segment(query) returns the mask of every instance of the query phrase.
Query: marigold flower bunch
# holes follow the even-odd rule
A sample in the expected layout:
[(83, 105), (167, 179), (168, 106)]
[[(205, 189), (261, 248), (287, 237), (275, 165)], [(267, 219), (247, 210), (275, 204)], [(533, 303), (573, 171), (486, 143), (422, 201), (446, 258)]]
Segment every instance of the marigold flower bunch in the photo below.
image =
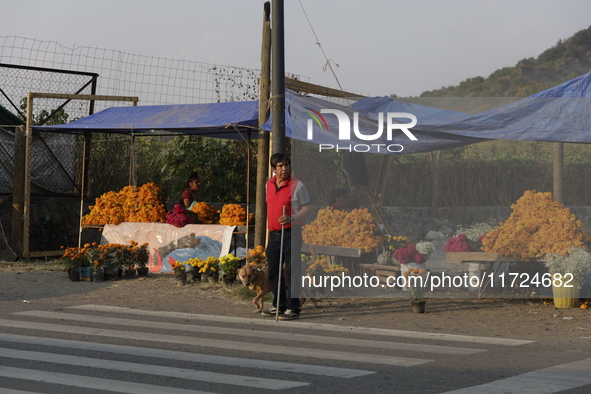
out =
[(583, 247), (588, 235), (580, 229), (584, 224), (562, 204), (556, 201), (550, 192), (538, 192), (534, 191), (528, 191), (511, 206), (513, 211), (507, 220), (498, 227), (485, 235), (482, 241), (484, 252), (494, 252), (528, 261), (552, 254), (566, 255), (571, 247)]
[(393, 258), (400, 262), (401, 264), (416, 263), (420, 264), (425, 263), (426, 259), (424, 255), (417, 251), (416, 247), (417, 246), (413, 244), (405, 248), (395, 250), (393, 254)]
[(204, 224), (214, 224), (218, 222), (217, 218), (218, 212), (215, 207), (204, 202), (195, 202), (190, 210), (195, 213), (198, 219), (199, 223)]
[[(219, 224), (224, 225), (235, 226), (237, 225), (242, 226), (246, 225), (246, 212), (245, 208), (238, 204), (227, 204), (223, 206), (220, 216)], [(253, 215), (249, 213), (249, 222), (252, 222)]]
[(181, 277), (186, 276), (186, 269), (185, 264), (178, 261), (174, 261), (171, 263), (171, 267), (174, 273), (177, 277)]
[(159, 186), (154, 183), (148, 183), (138, 188), (131, 186), (126, 186), (118, 192), (111, 191), (104, 194), (95, 200), (95, 205), (90, 207), (90, 213), (82, 218), (82, 224), (102, 225), (107, 224), (118, 224), (124, 222), (164, 222), (166, 211), (161, 196), (161, 190)]
[(236, 272), (240, 266), (242, 259), (236, 257), (232, 254), (228, 254), (228, 255), (221, 257), (219, 262), (220, 270), (223, 275), (227, 275), (229, 276), (236, 275)]
[(324, 255), (320, 255), (315, 262), (308, 267), (306, 272), (308, 276), (319, 276), (330, 275), (332, 276), (339, 275), (342, 273), (348, 273), (348, 269), (339, 265), (335, 264), (330, 264), (328, 259)]
[(246, 259), (247, 263), (250, 264), (266, 264), (267, 262), (266, 257), (266, 253), (264, 247), (261, 245), (259, 245), (255, 248), (250, 250)]
[(412, 243), (407, 237), (403, 236), (393, 236), (389, 235), (385, 238), (384, 247), (389, 250), (393, 251), (397, 249), (404, 248), (408, 246)]
[(378, 230), (378, 226), (376, 221), (367, 209), (355, 209), (350, 212), (341, 211), (328, 207), (319, 211), (315, 220), (303, 228), (302, 233), (304, 242), (308, 244), (334, 246), (353, 248), (361, 248), (368, 252), (383, 242), (383, 237), (375, 235)]
[(197, 265), (200, 269), (199, 270), (200, 273), (209, 276), (211, 276), (219, 272), (219, 260), (212, 256), (210, 256), (203, 260), (199, 258), (195, 258)]

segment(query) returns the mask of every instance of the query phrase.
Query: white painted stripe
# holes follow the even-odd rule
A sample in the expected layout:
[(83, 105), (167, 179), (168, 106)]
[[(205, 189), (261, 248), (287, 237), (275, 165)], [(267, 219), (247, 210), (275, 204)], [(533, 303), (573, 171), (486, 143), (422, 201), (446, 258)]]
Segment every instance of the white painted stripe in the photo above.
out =
[(2, 349), (2, 357), (19, 359), (24, 360), (32, 360), (50, 363), (123, 371), (191, 380), (267, 389), (275, 390), (306, 386), (310, 383), (283, 380), (260, 378), (252, 376), (245, 376), (187, 369), (157, 365), (143, 364), (103, 359), (99, 359), (77, 356), (12, 349)]
[(82, 376), (74, 379), (75, 375), (71, 373), (67, 374), (17, 368), (4, 366), (0, 366), (0, 376), (30, 381), (35, 381), (53, 384), (57, 384), (74, 387), (80, 387), (86, 389), (91, 389), (104, 390), (114, 392), (132, 394), (208, 394), (208, 392), (198, 391), (137, 383), (104, 379)]
[[(268, 353), (279, 355), (299, 356), (319, 359), (346, 360), (368, 363), (409, 367), (432, 362), (433, 360), (375, 355), (359, 353), (321, 350), (309, 348), (302, 348), (261, 344), (244, 342), (236, 342), (212, 339), (206, 339), (176, 335), (142, 333), (141, 336), (134, 332), (94, 328), (96, 327), (85, 327), (83, 333), (84, 335), (157, 342), (181, 344), (239, 351), (245, 351), (257, 353)], [(0, 326), (24, 329), (38, 330), (81, 335), (81, 328), (72, 326), (24, 321), (15, 321), (0, 319)]]
[(67, 308), (74, 309), (122, 313), (129, 315), (135, 315), (154, 316), (170, 318), (202, 320), (216, 322), (234, 323), (260, 325), (272, 325), (283, 324), (287, 326), (292, 325), (299, 328), (305, 328), (333, 332), (351, 332), (357, 334), (363, 334), (389, 336), (419, 339), (424, 339), (500, 345), (515, 346), (535, 343), (535, 341), (504, 338), (483, 337), (452, 334), (434, 333), (388, 329), (383, 329), (366, 327), (333, 325), (329, 324), (306, 323), (304, 318), (297, 321), (282, 321), (276, 322), (275, 319), (269, 319), (261, 318), (255, 319), (236, 317), (160, 311), (152, 311), (130, 308), (99, 305), (81, 305)]
[(0, 392), (3, 394), (38, 394), (38, 392), (34, 392), (17, 390), (9, 389), (0, 387)]
[(466, 393), (474, 394), (497, 393), (542, 394), (558, 392), (588, 385), (591, 385), (591, 359), (587, 359), (543, 369), (504, 379), (485, 384), (452, 391), (446, 393)]
[(0, 341), (18, 342), (20, 343), (53, 347), (80, 349), (130, 355), (142, 357), (148, 357), (200, 363), (222, 365), (234, 367), (262, 369), (302, 374), (308, 374), (341, 378), (350, 378), (369, 375), (377, 372), (373, 371), (315, 365), (301, 364), (233, 357), (229, 357), (156, 349), (118, 345), (104, 344), (84, 341), (66, 340), (51, 338), (42, 338), (0, 333)]
[(39, 311), (16, 312), (16, 315), (30, 316), (44, 318), (86, 322), (136, 327), (144, 327), (148, 324), (151, 329), (159, 329), (165, 332), (177, 330), (198, 333), (207, 333), (227, 335), (233, 337), (251, 337), (310, 343), (351, 347), (371, 348), (420, 352), (454, 355), (470, 355), (486, 351), (485, 350), (443, 346), (368, 340), (352, 338), (344, 338), (291, 333), (287, 337), (286, 333), (257, 330), (248, 330), (222, 327), (206, 326), (150, 321), (149, 323), (145, 321), (99, 316), (81, 315), (66, 313)]

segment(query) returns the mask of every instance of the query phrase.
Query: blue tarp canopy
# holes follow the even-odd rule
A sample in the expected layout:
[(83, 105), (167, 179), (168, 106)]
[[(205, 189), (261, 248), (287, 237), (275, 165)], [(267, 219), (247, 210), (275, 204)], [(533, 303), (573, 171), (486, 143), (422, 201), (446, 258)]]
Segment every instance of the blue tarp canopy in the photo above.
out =
[[(286, 136), (315, 144), (338, 145), (356, 144), (369, 146), (372, 153), (389, 153), (382, 147), (397, 144), (404, 147), (402, 154), (425, 152), (452, 148), (489, 140), (499, 139), (585, 143), (591, 142), (591, 72), (538, 94), (475, 115), (398, 101), (387, 97), (363, 99), (349, 107), (339, 105), (313, 97), (302, 96), (286, 90)], [(206, 104), (121, 107), (111, 108), (68, 124), (53, 126), (35, 126), (38, 131), (71, 132), (77, 133), (85, 131), (117, 133), (160, 133), (195, 134), (212, 137), (227, 138), (242, 138), (239, 132), (255, 131), (258, 123), (258, 101)], [(379, 116), (389, 112), (412, 113), (417, 119), (417, 124), (409, 130), (418, 140), (412, 140), (400, 130), (394, 130), (388, 140), (386, 118), (380, 123)], [(351, 139), (345, 141), (339, 139), (339, 120), (333, 113), (326, 113), (319, 119), (322, 109), (338, 110), (345, 114), (353, 125), (358, 125), (358, 135), (351, 126)], [(393, 118), (392, 123), (410, 123), (409, 118)], [(312, 130), (312, 139), (309, 139), (308, 122), (314, 120)], [(271, 118), (262, 128), (271, 131)], [(378, 135), (381, 127), (383, 132), (374, 139), (371, 135)]]
[(180, 134), (193, 134), (211, 137), (235, 139), (242, 138), (240, 133), (253, 132), (253, 138), (256, 138), (258, 123), (258, 101), (200, 104), (170, 105), (123, 107), (113, 107), (67, 124), (51, 126), (33, 126), (37, 131), (69, 133), (78, 133), (86, 131), (107, 133), (146, 134), (171, 133)]
[[(365, 98), (350, 107), (336, 104), (312, 97), (302, 96), (288, 91), (286, 95), (286, 136), (295, 139), (321, 145), (332, 145), (347, 149), (348, 145), (368, 146), (368, 153), (388, 153), (385, 147), (397, 144), (403, 146), (402, 154), (419, 153), (452, 148), (484, 141), (486, 139), (441, 132), (435, 129), (434, 125), (438, 125), (441, 121), (446, 122), (468, 118), (473, 115), (399, 101), (387, 97)], [(323, 114), (322, 128), (313, 121), (313, 138), (308, 140), (308, 121), (313, 119), (312, 114), (321, 113), (322, 109), (340, 110), (353, 122), (355, 112), (358, 116), (358, 128), (362, 134), (367, 135), (376, 134), (380, 126), (378, 113), (383, 112), (400, 112), (414, 114), (417, 118), (417, 125), (411, 129), (412, 134), (417, 137), (416, 141), (410, 140), (401, 130), (393, 131), (391, 140), (387, 139), (386, 127), (382, 123), (383, 131), (381, 137), (375, 140), (366, 140), (355, 136), (351, 126), (351, 140), (339, 140), (339, 123), (336, 115), (330, 114)], [(262, 128), (271, 131), (271, 117)], [(398, 122), (402, 124), (411, 122), (406, 118), (397, 118)], [(360, 151), (365, 151), (363, 146)]]
[(434, 126), (434, 130), (470, 137), (490, 139), (519, 140), (582, 143), (591, 143), (591, 72), (569, 81), (515, 102), (474, 115), (469, 118), (461, 120)]

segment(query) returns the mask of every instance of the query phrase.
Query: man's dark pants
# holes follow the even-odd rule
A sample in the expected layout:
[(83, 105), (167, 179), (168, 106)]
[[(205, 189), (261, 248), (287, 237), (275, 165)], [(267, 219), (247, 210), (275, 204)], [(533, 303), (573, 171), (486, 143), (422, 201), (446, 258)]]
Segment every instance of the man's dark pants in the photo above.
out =
[[(284, 263), (283, 275), (287, 280), (288, 286), (284, 280), (281, 285), (280, 304), (278, 307), (281, 313), (288, 309), (299, 314), (300, 310), (299, 290), (301, 278), (301, 268), (300, 255), (302, 243), (301, 226), (295, 226), (290, 228), (286, 228), (284, 232), (282, 259)], [(271, 231), (266, 251), (268, 266), (268, 271), (269, 283), (274, 296), (273, 305), (277, 307), (279, 263), (281, 240), (281, 231)], [(293, 293), (296, 298), (291, 298)], [(292, 266), (292, 258), (294, 263)]]

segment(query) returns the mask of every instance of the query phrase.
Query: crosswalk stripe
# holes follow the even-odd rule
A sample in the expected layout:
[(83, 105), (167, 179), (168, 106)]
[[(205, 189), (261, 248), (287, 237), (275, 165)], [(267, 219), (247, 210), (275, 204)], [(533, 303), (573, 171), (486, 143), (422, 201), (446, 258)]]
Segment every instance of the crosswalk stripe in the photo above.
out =
[(66, 374), (62, 373), (50, 372), (4, 366), (0, 366), (0, 376), (11, 378), (55, 384), (84, 388), (85, 390), (90, 389), (105, 390), (115, 392), (130, 394), (210, 394), (208, 392), (152, 385), (140, 383), (113, 380), (97, 378), (86, 376), (76, 376), (70, 373)]
[[(199, 333), (205, 333), (222, 334), (232, 336), (241, 336), (294, 341), (308, 343), (316, 343), (330, 345), (410, 351), (454, 355), (469, 355), (482, 352), (486, 350), (444, 346), (369, 340), (309, 335), (292, 333), (288, 336), (281, 332), (239, 329), (222, 327), (202, 326), (173, 323), (149, 321), (150, 328), (166, 331), (178, 330)], [(137, 327), (142, 327), (146, 326), (146, 321), (117, 318), (102, 316), (78, 315), (77, 314), (41, 311), (27, 311), (14, 314), (19, 315), (55, 319), (77, 321)]]
[(83, 335), (108, 337), (120, 339), (143, 340), (168, 343), (173, 343), (206, 347), (222, 348), (227, 350), (246, 351), (258, 353), (269, 353), (277, 355), (285, 355), (337, 360), (350, 360), (358, 362), (387, 365), (409, 367), (432, 362), (432, 360), (402, 357), (397, 357), (348, 352), (322, 350), (307, 348), (292, 347), (251, 343), (247, 341), (237, 342), (207, 338), (201, 338), (173, 335), (146, 333), (139, 333), (91, 327), (85, 327), (81, 333), (81, 327), (25, 321), (16, 321), (0, 319), (0, 326), (24, 329), (40, 330)]
[(103, 359), (99, 359), (77, 356), (12, 349), (5, 349), (2, 349), (2, 357), (12, 358), (24, 360), (33, 360), (43, 362), (68, 365), (130, 372), (177, 378), (191, 380), (259, 388), (266, 389), (277, 390), (306, 386), (310, 383), (293, 381), (262, 378), (251, 376), (245, 376), (222, 373), (203, 371), (157, 365), (143, 364)]
[(277, 322), (273, 319), (255, 319), (236, 317), (161, 311), (152, 311), (130, 308), (100, 305), (81, 305), (77, 306), (68, 307), (68, 309), (88, 310), (95, 311), (123, 313), (127, 315), (138, 315), (201, 320), (216, 322), (235, 323), (259, 325), (273, 325), (282, 324), (323, 331), (365, 334), (400, 337), (418, 339), (425, 339), (445, 341), (455, 341), (472, 343), (513, 346), (535, 343), (537, 341), (502, 338), (471, 336), (454, 334), (434, 333), (365, 327), (332, 325), (328, 324), (308, 323), (303, 319), (299, 321)]
[(559, 392), (591, 384), (591, 376), (589, 372), (591, 369), (591, 359), (586, 359), (543, 369), (496, 381), (485, 384), (469, 387), (444, 393), (445, 394), (488, 394), (497, 393), (542, 394)]
[(271, 370), (302, 374), (307, 374), (341, 378), (351, 378), (375, 374), (375, 371), (344, 368), (315, 365), (261, 360), (246, 358), (230, 357), (184, 352), (119, 345), (106, 344), (83, 341), (57, 339), (53, 338), (42, 338), (0, 333), (0, 341), (17, 342), (27, 344), (105, 352), (143, 357), (149, 357), (207, 364), (226, 365), (224, 366)]

